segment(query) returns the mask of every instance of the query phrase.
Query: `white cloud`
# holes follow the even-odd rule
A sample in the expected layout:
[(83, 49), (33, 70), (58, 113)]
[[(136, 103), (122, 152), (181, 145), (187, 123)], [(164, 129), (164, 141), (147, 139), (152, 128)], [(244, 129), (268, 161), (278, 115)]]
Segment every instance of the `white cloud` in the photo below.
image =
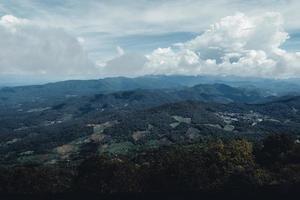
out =
[(85, 43), (85, 39), (82, 37), (77, 37), (77, 41), (82, 45)]
[(139, 54), (129, 53), (125, 53), (122, 55), (120, 55), (104, 64), (101, 64), (101, 73), (100, 71), (101, 76), (107, 77), (120, 76), (134, 77), (142, 75), (147, 74), (144, 69), (143, 67), (147, 60), (145, 56)]
[[(59, 27), (75, 37), (83, 37), (85, 41), (82, 45), (92, 59), (103, 62), (109, 59), (114, 55), (116, 46), (120, 45), (128, 51), (140, 53), (140, 49), (145, 50), (142, 52), (149, 52), (161, 45), (166, 48), (163, 37), (159, 40), (156, 36), (172, 33), (184, 32), (197, 33), (201, 33), (206, 30), (208, 26), (223, 17), (231, 15), (236, 12), (240, 12), (244, 13), (248, 16), (254, 16), (270, 11), (280, 12), (286, 20), (284, 27), (290, 33), (299, 31), (300, 24), (299, 15), (300, 0), (294, 0), (218, 0), (142, 0), (138, 1), (126, 0), (113, 0), (109, 1), (99, 0), (57, 0), (53, 1), (19, 0), (0, 0), (0, 14), (11, 14), (32, 20), (41, 26)], [(211, 48), (210, 51), (206, 50), (201, 56), (211, 57), (217, 53), (221, 55), (224, 53), (219, 50)], [(133, 41), (126, 40), (126, 37), (131, 36), (138, 36), (142, 48), (137, 49)], [(144, 35), (152, 36), (154, 42), (150, 45), (142, 42)], [(292, 47), (299, 48), (294, 43)], [(266, 32), (265, 36), (269, 36)]]
[(190, 73), (190, 71), (197, 68), (197, 64), (199, 63), (199, 59), (198, 55), (194, 52), (190, 50), (186, 49), (179, 52), (175, 52), (170, 47), (168, 48), (159, 48), (155, 50), (152, 54), (146, 56), (148, 60), (149, 61), (145, 64), (144, 69), (145, 73), (156, 74), (168, 74), (181, 73), (186, 74)]
[(121, 56), (125, 54), (124, 48), (123, 50), (120, 46), (117, 46), (116, 50), (117, 50), (118, 55)]
[(63, 29), (39, 26), (27, 19), (22, 19), (9, 15), (4, 15), (0, 21), (0, 75), (10, 74), (39, 75), (46, 75), (59, 77), (76, 76), (84, 76), (95, 72), (95, 68), (94, 63), (90, 62), (86, 54), (83, 50), (78, 40), (66, 33)]
[(147, 55), (148, 61), (143, 67), (148, 73), (161, 74), (219, 74), (245, 76), (276, 77), (289, 77), (300, 76), (300, 58), (299, 53), (291, 53), (279, 48), (288, 38), (288, 33), (284, 31), (282, 18), (280, 14), (272, 12), (253, 17), (247, 16), (241, 13), (223, 18), (219, 22), (212, 25), (205, 32), (194, 39), (181, 44), (177, 44), (173, 47), (156, 49), (151, 54)]
[(282, 78), (300, 76), (300, 53), (292, 53), (281, 49), (281, 45), (289, 38), (288, 33), (284, 30), (282, 16), (278, 13), (271, 12), (251, 17), (240, 12), (235, 15), (222, 18), (219, 22), (212, 25), (200, 35), (192, 40), (165, 48), (158, 48), (146, 56), (147, 60), (143, 59), (134, 60), (134, 57), (128, 57), (124, 56), (111, 60), (106, 67), (116, 72), (122, 70), (121, 74), (125, 75), (132, 71), (134, 75), (155, 74), (181, 74), (192, 75), (203, 74), (226, 75), (251, 76), (278, 78)]
[(248, 14), (255, 14), (259, 12), (274, 11), (282, 13), (287, 22), (285, 26), (290, 30), (299, 29), (299, 11), (300, 2), (297, 0), (253, 0), (249, 1), (241, 0), (167, 0), (142, 0), (138, 1), (126, 0), (113, 0), (109, 1), (97, 0), (72, 0), (46, 1), (26, 0), (18, 1), (14, 0), (10, 1), (5, 0), (1, 0), (0, 11), (2, 10), (9, 13), (18, 12), (42, 23), (46, 22), (56, 26), (61, 26), (72, 29), (77, 28), (84, 32), (91, 31), (99, 31), (108, 32), (112, 34), (142, 33), (146, 32), (179, 31), (188, 31), (195, 32), (202, 31), (210, 24), (222, 17), (227, 16), (239, 11)]
[[(12, 6), (6, 6), (5, 12), (10, 12), (18, 10), (29, 15), (28, 19), (22, 19), (9, 15), (3, 16), (0, 21), (0, 74), (37, 74), (69, 76), (116, 76), (120, 75), (129, 76), (135, 76), (147, 74), (230, 74), (246, 76), (283, 77), (300, 76), (300, 53), (292, 53), (282, 49), (281, 45), (289, 38), (285, 29), (294, 30), (299, 26), (299, 14), (298, 10), (299, 1), (292, 0), (287, 2), (283, 1), (278, 2), (273, 0), (249, 2), (237, 0), (214, 0), (207, 2), (192, 0), (181, 1), (177, 0), (155, 1), (146, 0), (136, 3), (129, 1), (117, 4), (118, 1), (102, 1), (88, 0), (83, 3), (79, 1), (62, 1), (63, 6), (53, 8), (50, 2), (47, 8), (43, 3), (34, 3), (30, 0), (26, 0)], [(129, 48), (135, 44), (131, 41), (125, 44), (129, 45), (117, 44), (116, 37), (134, 34), (158, 34), (162, 32), (167, 33), (178, 31), (198, 32), (202, 34), (192, 40), (168, 47), (158, 48), (147, 55), (126, 52), (118, 45), (122, 45), (127, 51), (132, 52)], [(99, 64), (96, 68), (94, 63), (89, 60), (85, 50), (89, 51), (89, 57), (97, 57)], [(100, 52), (106, 42), (111, 52)], [(223, 17), (219, 22), (210, 26), (208, 25), (218, 17)], [(116, 45), (118, 56), (105, 63), (115, 52)], [(275, 12), (265, 13), (269, 10), (282, 10), (282, 15)], [(235, 15), (230, 15), (236, 11), (243, 11)], [(283, 23), (282, 16), (286, 19), (287, 23)], [(93, 37), (98, 34), (104, 37)]]
[(238, 51), (245, 49), (256, 49), (269, 51), (275, 48), (277, 48), (288, 39), (288, 34), (283, 31), (283, 24), (281, 16), (279, 13), (268, 13), (258, 17), (249, 17), (241, 13), (239, 13), (233, 16), (228, 16), (221, 19), (220, 22), (214, 24), (201, 35), (190, 41), (185, 43), (184, 46), (185, 48), (197, 51), (208, 48), (215, 48), (220, 49), (227, 52)]
[(19, 26), (25, 25), (29, 23), (29, 21), (25, 19), (19, 19), (12, 15), (5, 15), (1, 18), (0, 23), (0, 25), (6, 28), (12, 32), (16, 32), (16, 28)]

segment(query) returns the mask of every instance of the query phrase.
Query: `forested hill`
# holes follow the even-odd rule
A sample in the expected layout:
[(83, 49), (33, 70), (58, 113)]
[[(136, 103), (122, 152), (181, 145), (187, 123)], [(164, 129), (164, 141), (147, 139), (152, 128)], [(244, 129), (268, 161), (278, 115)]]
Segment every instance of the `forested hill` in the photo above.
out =
[(121, 77), (98, 79), (100, 80), (74, 80), (52, 83), (41, 85), (10, 87), (0, 87), (0, 103), (18, 103), (53, 100), (69, 97), (88, 95), (110, 93), (114, 92), (141, 89), (176, 89), (184, 87), (191, 87), (200, 84), (225, 84), (237, 88), (241, 88), (255, 90), (259, 91), (264, 96), (274, 96), (292, 94), (299, 94), (300, 85), (297, 80), (275, 80), (271, 79), (249, 78), (230, 77), (206, 76), (143, 76), (145, 77), (129, 78)]

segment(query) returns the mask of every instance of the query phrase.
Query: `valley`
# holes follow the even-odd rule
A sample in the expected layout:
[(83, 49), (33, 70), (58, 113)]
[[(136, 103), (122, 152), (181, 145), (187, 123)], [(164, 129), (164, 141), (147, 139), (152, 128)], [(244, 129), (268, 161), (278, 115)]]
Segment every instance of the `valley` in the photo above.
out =
[[(76, 93), (65, 95), (59, 93), (49, 93), (49, 99), (45, 98), (43, 93), (33, 101), (29, 95), (25, 98), (18, 98), (13, 102), (0, 106), (0, 142), (1, 164), (54, 164), (67, 161), (79, 162), (89, 155), (100, 155), (104, 154), (117, 155), (133, 155), (148, 149), (155, 149), (176, 144), (204, 141), (214, 138), (245, 138), (253, 140), (259, 140), (273, 133), (288, 133), (299, 136), (300, 116), (298, 111), (300, 107), (300, 98), (291, 96), (280, 97), (274, 96), (268, 96), (258, 89), (248, 89), (233, 87), (223, 84), (216, 83), (212, 84), (200, 84), (189, 87), (185, 86), (180, 88), (139, 89), (124, 91), (99, 93), (94, 90), (91, 94), (83, 93)], [(20, 93), (31, 91), (32, 87), (21, 91)], [(18, 90), (13, 96), (19, 96)], [(7, 89), (0, 91), (6, 93)]]

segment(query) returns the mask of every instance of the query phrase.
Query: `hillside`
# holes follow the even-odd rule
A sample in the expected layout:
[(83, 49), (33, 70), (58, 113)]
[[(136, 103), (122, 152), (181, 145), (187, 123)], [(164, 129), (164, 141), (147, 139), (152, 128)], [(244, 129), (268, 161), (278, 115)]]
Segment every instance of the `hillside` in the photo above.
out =
[[(287, 182), (291, 189), (299, 183), (299, 175), (300, 101), (300, 96), (268, 96), (268, 92), (253, 87), (241, 88), (219, 83), (208, 84), (204, 83), (196, 85), (154, 89), (150, 87), (126, 90), (125, 87), (114, 90), (115, 85), (107, 91), (102, 90), (96, 81), (93, 87), (80, 86), (74, 87), (70, 84), (68, 93), (77, 95), (62, 95), (67, 83), (56, 83), (52, 85), (9, 88), (2, 89), (2, 95), (12, 92), (0, 105), (0, 193), (29, 194), (45, 193), (88, 192), (100, 194), (129, 192), (158, 192), (175, 191), (188, 192), (192, 190), (202, 192), (226, 190), (233, 187), (248, 190), (253, 187), (260, 188), (280, 188)], [(34, 96), (21, 96), (30, 94)], [(173, 177), (174, 172), (178, 178)]]
[(255, 78), (223, 77), (217, 76), (142, 76), (144, 77), (130, 78), (121, 77), (111, 78), (107, 78), (95, 80), (74, 80), (51, 83), (40, 85), (27, 86), (9, 87), (4, 87), (0, 88), (0, 105), (9, 105), (14, 104), (36, 102), (36, 101), (43, 102), (47, 102), (48, 101), (53, 103), (67, 98), (98, 94), (105, 94), (115, 92), (142, 89), (140, 90), (149, 89), (176, 89), (184, 87), (191, 87), (200, 84), (206, 84), (210, 85), (215, 84), (224, 84), (236, 88), (241, 88), (259, 92), (263, 96), (278, 96), (290, 94), (299, 94), (299, 90), (300, 86), (297, 81), (292, 79), (284, 80), (279, 80)]
[(54, 163), (67, 160), (81, 160), (87, 154), (100, 154), (104, 152), (114, 154), (130, 154), (145, 149), (181, 143), (206, 140), (213, 137), (229, 138), (242, 137), (256, 140), (262, 138), (271, 133), (279, 133), (286, 132), (297, 135), (300, 133), (300, 119), (298, 111), (300, 107), (300, 98), (296, 97), (264, 103), (253, 103), (265, 100), (257, 92), (231, 87), (223, 84), (203, 85), (180, 89), (136, 90), (71, 98), (52, 105), (37, 101), (33, 104), (25, 104), (14, 107), (1, 107), (1, 117), (0, 121), (1, 139), (0, 151), (3, 163), (12, 163), (16, 162), (25, 163), (31, 162)]

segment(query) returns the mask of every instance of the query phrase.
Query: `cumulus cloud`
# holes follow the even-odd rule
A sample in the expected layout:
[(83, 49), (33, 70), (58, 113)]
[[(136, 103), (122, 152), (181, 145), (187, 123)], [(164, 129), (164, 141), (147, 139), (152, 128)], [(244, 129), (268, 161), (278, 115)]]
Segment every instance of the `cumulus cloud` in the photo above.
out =
[(185, 43), (183, 47), (194, 50), (200, 50), (208, 48), (216, 48), (224, 52), (234, 52), (243, 50), (248, 49), (270, 51), (278, 47), (288, 39), (288, 35), (283, 29), (283, 21), (281, 15), (278, 13), (268, 13), (261, 16), (255, 17), (249, 17), (242, 13), (237, 13), (236, 15), (223, 18), (219, 22), (214, 24), (201, 35), (190, 41)]
[(82, 46), (87, 42), (84, 37), (73, 37), (62, 29), (43, 26), (30, 20), (17, 18), (11, 15), (5, 15), (0, 20), (0, 43), (1, 47), (0, 54), (0, 75), (15, 74), (43, 75), (67, 77), (128, 76), (133, 77), (148, 74), (178, 74), (195, 75), (204, 74), (273, 77), (279, 78), (300, 76), (300, 52), (288, 52), (281, 47), (290, 37), (284, 29), (284, 22), (280, 13), (273, 12), (262, 14), (248, 15), (240, 13), (222, 18), (219, 22), (211, 25), (201, 34), (193, 39), (164, 48), (158, 48), (146, 55), (125, 52), (120, 46), (116, 47), (118, 55), (107, 62), (97, 65), (90, 61)]
[(176, 52), (173, 49), (169, 47), (170, 48), (159, 48), (153, 51), (152, 54), (146, 56), (148, 60), (145, 64), (144, 69), (145, 69), (145, 73), (156, 74), (172, 74), (177, 73), (188, 74), (192, 71), (196, 70), (197, 67), (199, 62), (199, 56), (194, 52), (188, 49), (183, 49), (182, 51)]
[(143, 67), (147, 61), (146, 57), (142, 55), (134, 53), (126, 53), (122, 52), (125, 54), (121, 54), (115, 58), (107, 62), (103, 65), (102, 66), (100, 74), (105, 77), (123, 76), (130, 77), (134, 77), (142, 75), (148, 74), (148, 72), (145, 72), (144, 67)]
[(80, 43), (83, 41), (69, 35), (63, 29), (40, 26), (27, 19), (21, 19), (11, 15), (6, 15), (0, 18), (0, 75), (16, 74), (33, 75), (45, 75), (61, 77), (72, 76), (84, 76), (95, 72), (96, 70), (95, 65), (89, 61), (88, 57), (81, 47)]
[(140, 71), (144, 73), (157, 74), (214, 74), (246, 76), (275, 77), (279, 78), (300, 76), (300, 53), (296, 53), (288, 52), (282, 49), (281, 45), (289, 38), (288, 33), (284, 31), (282, 16), (278, 13), (270, 12), (262, 15), (251, 17), (239, 12), (235, 15), (222, 18), (219, 22), (212, 25), (202, 34), (191, 40), (183, 43), (175, 44), (171, 47), (165, 48), (159, 48), (155, 50), (150, 54), (146, 56), (147, 60)]

